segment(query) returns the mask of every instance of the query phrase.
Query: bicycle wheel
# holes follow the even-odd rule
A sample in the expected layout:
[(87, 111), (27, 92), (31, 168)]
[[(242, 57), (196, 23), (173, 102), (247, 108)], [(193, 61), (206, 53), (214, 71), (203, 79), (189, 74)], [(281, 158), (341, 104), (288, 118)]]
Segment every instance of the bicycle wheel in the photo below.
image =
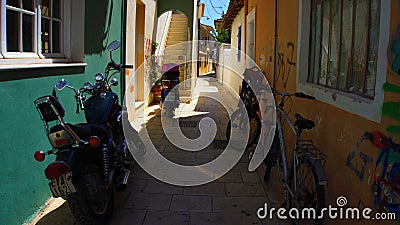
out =
[(230, 120), (228, 123), (226, 133), (226, 137), (228, 142), (229, 142), (231, 133), (232, 124), (233, 124), (233, 128), (241, 128), (245, 129), (248, 125), (248, 122), (250, 122), (249, 127), (249, 136), (246, 148), (250, 147), (252, 145), (256, 142), (259, 137), (261, 129), (261, 124), (260, 120), (258, 116), (255, 112), (251, 111), (247, 111), (248, 115), (248, 120), (244, 119), (245, 118), (246, 110), (245, 108), (243, 108), (236, 110), (232, 115)]
[[(304, 156), (298, 157), (298, 164), (296, 168), (296, 184), (297, 190), (293, 196), (288, 193), (289, 209), (296, 208), (299, 212), (299, 218), (292, 218), (292, 224), (323, 224), (323, 217), (319, 218), (321, 214), (321, 210), (325, 207), (325, 191), (324, 186), (318, 184), (318, 180), (316, 172), (312, 164), (308, 158)], [(294, 176), (293, 165), (289, 174), (289, 178), (288, 182), (291, 189), (294, 190)], [(302, 215), (303, 209), (306, 209), (304, 215)]]

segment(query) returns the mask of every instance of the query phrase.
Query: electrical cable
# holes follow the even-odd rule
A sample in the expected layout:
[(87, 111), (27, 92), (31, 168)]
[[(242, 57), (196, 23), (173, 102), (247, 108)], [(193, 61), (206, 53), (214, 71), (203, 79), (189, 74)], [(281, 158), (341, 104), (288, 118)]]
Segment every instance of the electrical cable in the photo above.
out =
[(207, 11), (210, 18), (214, 18), (211, 16), (211, 14), (207, 6), (207, 4), (205, 7)]
[(224, 6), (226, 9), (227, 7), (223, 2), (222, 4), (221, 0), (217, 0), (220, 2), (221, 6)]
[(222, 15), (222, 13), (219, 13), (215, 8), (211, 1), (212, 0), (208, 0), (210, 3), (215, 12), (219, 15)]

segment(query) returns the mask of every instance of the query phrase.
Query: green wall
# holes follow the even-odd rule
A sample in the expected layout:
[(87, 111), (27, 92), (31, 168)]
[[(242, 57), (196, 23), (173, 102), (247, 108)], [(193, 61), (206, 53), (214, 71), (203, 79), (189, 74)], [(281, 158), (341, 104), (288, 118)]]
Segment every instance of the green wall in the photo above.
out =
[(175, 1), (167, 0), (158, 0), (158, 2), (157, 15), (160, 16), (164, 13), (168, 11), (174, 10), (178, 10), (186, 15), (188, 19), (188, 25), (190, 32), (191, 36), (192, 34), (193, 23), (194, 5), (194, 1), (192, 0)]
[[(14, 225), (21, 224), (27, 220), (32, 219), (35, 214), (51, 195), (48, 186), (48, 182), (43, 173), (46, 166), (54, 160), (54, 156), (48, 158), (42, 163), (37, 162), (32, 158), (35, 150), (47, 150), (51, 148), (44, 131), (44, 127), (32, 101), (41, 96), (51, 94), (55, 82), (62, 78), (66, 79), (74, 86), (78, 87), (87, 81), (93, 82), (95, 73), (104, 71), (105, 66), (109, 59), (109, 53), (105, 50), (108, 43), (121, 37), (121, 18), (122, 0), (85, 0), (85, 61), (87, 67), (6, 71), (0, 72), (0, 116), (1, 120), (0, 127), (0, 160), (1, 164), (0, 175), (1, 179), (0, 186), (0, 224)], [(83, 112), (79, 115), (75, 115), (75, 105), (72, 90), (67, 89), (57, 93), (66, 111), (66, 121), (74, 123), (84, 122)], [(114, 51), (113, 55), (115, 61), (120, 62), (120, 51)], [(120, 92), (117, 86), (114, 91)]]

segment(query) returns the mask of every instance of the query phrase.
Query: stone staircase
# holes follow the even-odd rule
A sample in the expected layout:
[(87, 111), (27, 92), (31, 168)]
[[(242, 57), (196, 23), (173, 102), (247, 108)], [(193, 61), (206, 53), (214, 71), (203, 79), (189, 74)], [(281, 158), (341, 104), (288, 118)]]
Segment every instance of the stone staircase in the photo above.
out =
[[(189, 47), (187, 42), (188, 40), (188, 21), (186, 16), (182, 14), (178, 13), (173, 13), (172, 16), (167, 36), (165, 48), (163, 58), (163, 63), (176, 63), (181, 65), (180, 70), (180, 81), (184, 81), (187, 71), (186, 64), (188, 55), (188, 51)], [(182, 85), (181, 92), (181, 96), (185, 96), (191, 92), (187, 93), (188, 88), (190, 91), (190, 86), (186, 85)]]

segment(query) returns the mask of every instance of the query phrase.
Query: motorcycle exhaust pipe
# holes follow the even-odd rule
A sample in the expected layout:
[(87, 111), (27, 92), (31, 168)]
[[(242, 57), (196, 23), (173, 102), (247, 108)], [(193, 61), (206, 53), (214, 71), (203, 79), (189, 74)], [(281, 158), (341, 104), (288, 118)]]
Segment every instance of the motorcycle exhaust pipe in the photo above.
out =
[(121, 179), (117, 186), (117, 191), (122, 191), (126, 190), (128, 181), (131, 171), (128, 169), (124, 169), (123, 172), (123, 176), (122, 174)]

